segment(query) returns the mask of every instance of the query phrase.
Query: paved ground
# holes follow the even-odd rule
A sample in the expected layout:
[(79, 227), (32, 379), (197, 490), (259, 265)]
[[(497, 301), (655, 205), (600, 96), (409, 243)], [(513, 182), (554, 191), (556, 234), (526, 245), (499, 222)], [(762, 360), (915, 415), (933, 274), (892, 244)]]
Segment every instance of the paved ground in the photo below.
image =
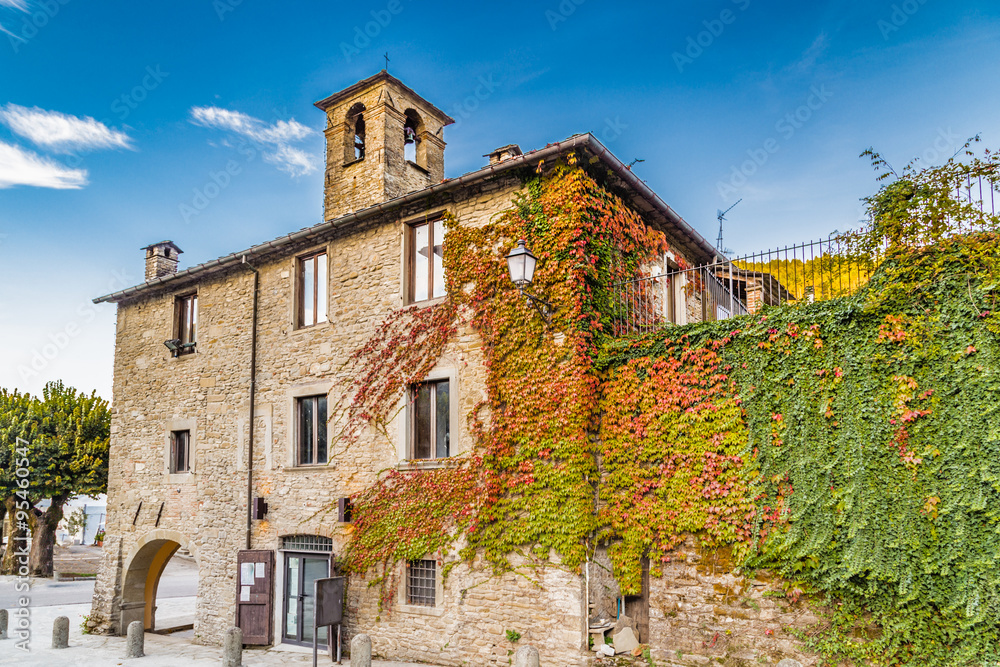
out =
[[(194, 645), (185, 639), (147, 633), (145, 637), (145, 658), (125, 660), (125, 638), (81, 634), (80, 625), (84, 614), (89, 613), (90, 605), (66, 605), (32, 609), (30, 653), (16, 650), (13, 640), (0, 641), (0, 665), (16, 665), (28, 667), (93, 667), (116, 666), (153, 667), (199, 667), (218, 666), (221, 662), (221, 648)], [(244, 650), (243, 664), (252, 667), (287, 667), (312, 665), (311, 651)], [(70, 620), (70, 645), (68, 649), (56, 650), (51, 648), (51, 627), (57, 615), (67, 615)], [(373, 667), (427, 667), (403, 663), (373, 661)], [(161, 612), (174, 610), (177, 602), (188, 603), (188, 599), (181, 598), (158, 605)], [(330, 658), (320, 655), (319, 664), (330, 664)]]
[[(90, 602), (94, 581), (57, 582), (50, 580), (33, 580), (30, 595), (30, 650), (26, 652), (17, 648), (14, 639), (0, 641), (0, 665), (22, 665), (28, 667), (80, 667), (129, 666), (139, 667), (216, 666), (221, 663), (221, 648), (200, 646), (191, 643), (193, 630), (165, 636), (149, 633), (145, 635), (145, 658), (125, 660), (125, 638), (81, 634), (81, 625), (85, 615), (90, 613)], [(192, 560), (174, 557), (162, 576), (157, 597), (157, 627), (165, 627), (190, 618), (195, 608), (196, 576)], [(311, 651), (296, 646), (282, 649), (258, 650), (244, 650), (243, 664), (252, 667), (291, 667), (312, 664)], [(67, 616), (70, 621), (69, 649), (56, 650), (51, 648), (53, 622), (57, 616)], [(0, 577), (0, 606), (13, 613), (18, 595), (14, 590), (14, 577)], [(428, 667), (407, 663), (373, 661), (373, 667)], [(330, 664), (329, 656), (320, 655), (319, 665)], [(15, 629), (15, 619), (11, 617), (11, 630)]]

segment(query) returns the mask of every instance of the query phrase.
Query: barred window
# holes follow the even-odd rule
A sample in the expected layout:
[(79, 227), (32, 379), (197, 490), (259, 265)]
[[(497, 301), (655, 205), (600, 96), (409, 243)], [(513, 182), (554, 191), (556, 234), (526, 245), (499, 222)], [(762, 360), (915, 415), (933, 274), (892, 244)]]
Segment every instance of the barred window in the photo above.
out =
[(435, 607), (436, 583), (436, 561), (431, 559), (411, 561), (407, 563), (406, 595), (407, 604)]

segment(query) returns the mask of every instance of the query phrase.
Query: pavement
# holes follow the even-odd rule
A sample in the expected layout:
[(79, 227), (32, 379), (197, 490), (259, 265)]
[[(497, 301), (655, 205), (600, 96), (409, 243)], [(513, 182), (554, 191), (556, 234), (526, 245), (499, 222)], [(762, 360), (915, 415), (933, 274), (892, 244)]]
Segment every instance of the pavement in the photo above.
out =
[[(29, 597), (29, 651), (18, 649), (16, 639), (0, 640), (0, 666), (15, 665), (30, 667), (78, 667), (133, 666), (138, 667), (219, 666), (222, 658), (222, 648), (192, 644), (193, 629), (166, 635), (145, 633), (144, 658), (125, 659), (126, 638), (82, 634), (83, 618), (90, 613), (94, 580), (64, 582), (45, 579), (32, 579), (30, 592), (26, 594), (14, 592), (15, 577), (0, 577), (0, 606), (12, 614), (17, 607), (17, 599), (24, 594)], [(194, 614), (197, 585), (197, 571), (193, 559), (177, 556), (171, 559), (161, 578), (157, 598), (157, 626), (161, 628), (189, 623)], [(312, 664), (311, 649), (289, 646), (266, 649), (244, 649), (243, 664), (252, 667), (289, 667)], [(53, 623), (58, 616), (67, 616), (70, 622), (69, 649), (52, 649), (51, 644)], [(425, 665), (373, 660), (372, 667), (429, 667)], [(328, 655), (320, 654), (318, 664), (332, 664)], [(16, 628), (16, 618), (10, 615), (10, 632)], [(89, 557), (89, 552), (81, 552), (82, 556)]]

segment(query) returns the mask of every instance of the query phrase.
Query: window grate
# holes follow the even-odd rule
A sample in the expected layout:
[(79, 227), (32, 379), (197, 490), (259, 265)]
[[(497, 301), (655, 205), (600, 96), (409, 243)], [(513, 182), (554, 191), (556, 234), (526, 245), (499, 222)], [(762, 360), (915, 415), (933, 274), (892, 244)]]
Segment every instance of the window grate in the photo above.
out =
[(332, 538), (312, 535), (297, 535), (282, 537), (282, 550), (332, 552)]
[(407, 569), (407, 603), (412, 605), (435, 606), (436, 583), (436, 562), (432, 560), (420, 560), (418, 561), (409, 561)]

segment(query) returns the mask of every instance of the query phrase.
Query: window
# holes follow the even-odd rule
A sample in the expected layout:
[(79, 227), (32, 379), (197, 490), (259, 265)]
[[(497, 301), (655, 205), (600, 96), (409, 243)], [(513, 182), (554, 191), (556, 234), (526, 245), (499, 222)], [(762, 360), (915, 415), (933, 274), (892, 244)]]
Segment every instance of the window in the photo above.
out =
[(323, 251), (299, 258), (298, 263), (298, 327), (306, 327), (327, 321), (327, 253)]
[(195, 352), (197, 337), (197, 294), (190, 294), (176, 298), (175, 304), (175, 337), (178, 347), (173, 356)]
[(190, 472), (190, 430), (171, 431), (170, 444), (170, 473), (185, 473)]
[(444, 220), (437, 220), (409, 226), (410, 239), (409, 286), (409, 302), (413, 303), (445, 296), (445, 279), (443, 262)]
[(411, 430), (410, 439), (411, 459), (424, 459), (447, 458), (450, 454), (450, 385), (448, 379), (414, 385), (411, 391)]
[(425, 560), (409, 561), (407, 565), (406, 590), (406, 603), (412, 605), (435, 607), (436, 579), (436, 560)]
[(319, 395), (300, 398), (296, 399), (297, 425), (297, 465), (317, 465), (327, 463), (327, 395)]

